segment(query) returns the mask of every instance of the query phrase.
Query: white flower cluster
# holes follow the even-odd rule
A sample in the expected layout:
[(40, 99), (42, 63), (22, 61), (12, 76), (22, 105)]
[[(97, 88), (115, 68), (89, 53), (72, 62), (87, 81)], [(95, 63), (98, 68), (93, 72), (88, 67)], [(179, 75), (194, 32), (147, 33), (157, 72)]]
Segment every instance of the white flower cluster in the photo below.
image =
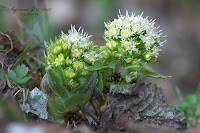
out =
[(107, 42), (106, 45), (110, 50), (113, 50), (117, 52), (122, 54), (122, 56), (127, 56), (124, 52), (134, 56), (135, 59), (136, 55), (148, 62), (155, 62), (159, 56), (160, 46), (162, 46), (164, 42), (164, 41), (161, 40), (162, 35), (161, 31), (163, 30), (158, 31), (159, 27), (155, 27), (154, 24), (155, 24), (155, 20), (148, 20), (148, 17), (144, 18), (143, 19), (142, 14), (137, 16), (133, 14), (129, 16), (127, 11), (125, 16), (123, 15), (119, 12), (118, 19), (114, 19), (114, 21), (106, 23), (105, 24), (105, 28), (106, 26), (107, 30), (105, 30), (105, 38)]
[(61, 66), (66, 77), (68, 81), (67, 80), (68, 85), (72, 88), (74, 88), (78, 86), (82, 83), (84, 78), (83, 78), (88, 72), (87, 67), (94, 64), (95, 61), (98, 60), (98, 56), (94, 51), (93, 42), (89, 40), (91, 36), (88, 36), (85, 32), (84, 34), (80, 27), (77, 31), (74, 26), (72, 26), (70, 31), (69, 29), (68, 34), (64, 34), (62, 31), (58, 39), (56, 37), (55, 42), (54, 44), (52, 41), (50, 45), (46, 44), (47, 52), (47, 58), (46, 56), (47, 65), (51, 65), (55, 69)]

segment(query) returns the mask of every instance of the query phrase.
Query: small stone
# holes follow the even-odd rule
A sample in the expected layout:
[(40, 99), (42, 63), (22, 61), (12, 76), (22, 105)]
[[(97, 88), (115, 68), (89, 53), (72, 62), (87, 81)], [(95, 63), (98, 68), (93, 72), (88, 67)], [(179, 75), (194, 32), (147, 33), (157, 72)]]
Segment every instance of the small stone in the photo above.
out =
[(48, 99), (47, 95), (41, 91), (36, 87), (30, 92), (31, 95), (30, 96), (32, 100), (35, 96), (41, 95), (41, 98), (35, 101), (31, 100), (31, 101), (30, 103), (32, 108), (36, 110), (40, 113), (40, 117), (41, 119), (45, 119), (45, 121), (48, 117), (47, 107)]

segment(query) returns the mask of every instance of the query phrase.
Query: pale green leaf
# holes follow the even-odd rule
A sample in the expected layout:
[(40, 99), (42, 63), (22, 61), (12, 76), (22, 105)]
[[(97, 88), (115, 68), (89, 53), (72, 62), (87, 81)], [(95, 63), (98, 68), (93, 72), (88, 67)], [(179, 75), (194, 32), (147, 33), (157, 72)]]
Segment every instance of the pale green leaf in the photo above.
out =
[(93, 71), (104, 69), (109, 68), (115, 69), (115, 67), (117, 63), (117, 61), (112, 61), (107, 63), (103, 63), (99, 61), (97, 62), (92, 66), (88, 67), (88, 70)]
[(16, 69), (16, 74), (18, 78), (23, 78), (25, 75), (26, 77), (26, 75), (28, 72), (28, 68), (24, 65), (18, 65)]
[(30, 100), (32, 101), (36, 101), (39, 100), (42, 96), (43, 95), (38, 95), (34, 97)]

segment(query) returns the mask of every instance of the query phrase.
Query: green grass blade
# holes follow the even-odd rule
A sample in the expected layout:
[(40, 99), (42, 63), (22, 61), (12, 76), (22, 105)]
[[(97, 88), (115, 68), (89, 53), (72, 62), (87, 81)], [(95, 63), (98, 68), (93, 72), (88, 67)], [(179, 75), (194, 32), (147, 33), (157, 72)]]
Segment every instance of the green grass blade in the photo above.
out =
[(27, 54), (29, 50), (30, 50), (32, 46), (32, 42), (31, 42), (26, 49), (25, 49), (23, 54), (21, 54), (23, 55), (19, 57), (14, 64), (13, 67), (16, 67), (23, 59)]
[(177, 86), (176, 88), (176, 92), (179, 97), (181, 103), (182, 102), (184, 101), (184, 100), (182, 96), (179, 88)]

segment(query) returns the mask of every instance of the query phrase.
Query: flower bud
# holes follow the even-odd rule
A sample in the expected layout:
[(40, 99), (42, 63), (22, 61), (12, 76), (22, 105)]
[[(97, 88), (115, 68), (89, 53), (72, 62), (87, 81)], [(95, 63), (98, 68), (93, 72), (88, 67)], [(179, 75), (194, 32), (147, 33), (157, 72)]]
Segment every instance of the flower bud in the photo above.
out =
[(75, 49), (71, 51), (71, 53), (72, 57), (76, 58), (80, 58), (81, 56), (81, 51), (77, 49)]
[(133, 54), (134, 57), (139, 57), (140, 56), (142, 52), (138, 50), (139, 51), (134, 51)]
[(125, 49), (129, 49), (131, 46), (132, 45), (131, 42), (127, 41), (126, 41), (122, 44), (124, 48)]
[(143, 55), (143, 59), (148, 62), (149, 61), (151, 60), (151, 53), (149, 52), (147, 52)]
[(53, 54), (49, 54), (47, 58), (47, 65), (54, 64), (55, 59), (57, 56)]
[(65, 61), (66, 66), (70, 66), (72, 63), (72, 59), (68, 59), (70, 58), (68, 56)]
[(69, 43), (65, 43), (63, 46), (63, 49), (67, 51), (68, 50), (70, 50), (71, 46)]
[(64, 55), (61, 53), (60, 53), (57, 58), (56, 58), (54, 63), (55, 65), (56, 66), (63, 65), (65, 58), (64, 60)]
[(131, 63), (132, 59), (133, 58), (126, 58), (128, 59), (124, 59), (126, 63)]
[(118, 33), (117, 29), (115, 28), (110, 28), (112, 29), (108, 29), (110, 30), (108, 31), (110, 35), (117, 35)]
[(84, 61), (85, 61), (90, 64), (93, 64), (96, 60), (95, 54), (97, 54), (93, 51), (91, 52), (85, 53), (84, 56)]
[(118, 60), (120, 60), (122, 57), (122, 55), (117, 53), (114, 53), (114, 57)]
[(106, 43), (106, 46), (111, 49), (115, 49), (117, 46), (117, 42), (113, 41), (110, 41)]
[(105, 46), (101, 46), (100, 48), (101, 54), (101, 58), (102, 56), (105, 60), (106, 59), (110, 58), (110, 55), (112, 55), (112, 52)]
[(122, 38), (126, 38), (130, 37), (131, 33), (131, 30), (129, 29), (123, 29), (121, 32), (121, 34)]
[(81, 61), (76, 61), (74, 62), (73, 63), (73, 67), (76, 72), (78, 69), (83, 69), (84, 65)]
[(56, 46), (54, 49), (54, 54), (59, 54), (62, 50), (63, 49), (59, 46)]
[(135, 59), (132, 61), (132, 65), (140, 65), (140, 59)]
[(83, 69), (81, 74), (84, 76), (86, 76), (88, 72), (88, 70), (87, 69)]
[(67, 78), (71, 78), (70, 79), (75, 77), (75, 73), (74, 69), (70, 68), (67, 68), (65, 71), (65, 75)]
[(101, 55), (104, 59), (108, 59), (110, 56), (107, 51), (103, 51), (102, 50)]
[(73, 88), (75, 88), (79, 86), (79, 85), (74, 79), (70, 79), (72, 80), (69, 80), (68, 84)]
[(128, 84), (129, 83), (132, 81), (132, 77), (130, 75), (126, 75), (125, 80)]

